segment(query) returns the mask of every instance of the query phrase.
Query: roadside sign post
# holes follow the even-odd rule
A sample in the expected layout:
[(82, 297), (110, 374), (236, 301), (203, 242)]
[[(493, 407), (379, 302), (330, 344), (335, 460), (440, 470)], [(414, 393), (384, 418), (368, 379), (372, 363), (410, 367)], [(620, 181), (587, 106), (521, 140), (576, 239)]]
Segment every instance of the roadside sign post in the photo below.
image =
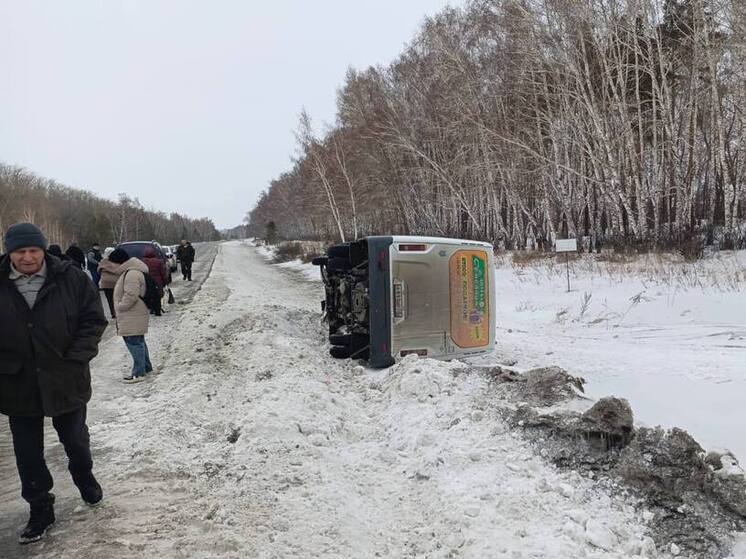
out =
[(577, 252), (577, 239), (558, 239), (555, 243), (555, 251), (558, 253), (565, 253), (566, 257), (567, 287), (567, 292), (570, 292), (569, 264), (569, 252)]

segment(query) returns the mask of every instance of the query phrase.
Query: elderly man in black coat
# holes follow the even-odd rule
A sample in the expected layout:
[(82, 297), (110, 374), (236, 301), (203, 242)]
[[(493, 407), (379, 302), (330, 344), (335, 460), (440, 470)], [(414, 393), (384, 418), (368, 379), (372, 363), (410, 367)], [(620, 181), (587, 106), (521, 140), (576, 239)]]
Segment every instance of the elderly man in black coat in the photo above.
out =
[(30, 518), (19, 538), (21, 544), (40, 540), (54, 520), (53, 481), (45, 462), (43, 444), (44, 417), (49, 416), (69, 459), (69, 470), (83, 500), (90, 505), (97, 505), (104, 495), (93, 474), (88, 429), (86, 423), (86, 405), (91, 396), (89, 361), (96, 356), (100, 339), (107, 324), (98, 293), (84, 272), (72, 263), (45, 253), (47, 242), (41, 230), (29, 223), (19, 223), (10, 227), (4, 235), (5, 254), (0, 260), (0, 413), (8, 415), (23, 497), (30, 505)]

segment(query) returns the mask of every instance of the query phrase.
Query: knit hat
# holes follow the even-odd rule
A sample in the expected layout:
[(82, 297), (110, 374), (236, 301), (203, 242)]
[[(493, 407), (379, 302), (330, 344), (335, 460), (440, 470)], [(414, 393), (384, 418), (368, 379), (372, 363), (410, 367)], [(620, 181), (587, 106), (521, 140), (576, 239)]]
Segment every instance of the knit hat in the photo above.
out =
[(123, 249), (117, 247), (109, 256), (109, 261), (118, 264), (122, 264), (127, 261), (130, 257), (128, 253)]
[(22, 222), (24, 223), (17, 223), (9, 227), (4, 236), (4, 243), (6, 252), (10, 253), (22, 248), (33, 247), (37, 247), (46, 250), (47, 246), (47, 240), (40, 229), (32, 223)]
[(60, 245), (54, 244), (48, 246), (47, 252), (48, 250), (49, 254), (51, 254), (60, 258), (64, 255), (63, 254)]

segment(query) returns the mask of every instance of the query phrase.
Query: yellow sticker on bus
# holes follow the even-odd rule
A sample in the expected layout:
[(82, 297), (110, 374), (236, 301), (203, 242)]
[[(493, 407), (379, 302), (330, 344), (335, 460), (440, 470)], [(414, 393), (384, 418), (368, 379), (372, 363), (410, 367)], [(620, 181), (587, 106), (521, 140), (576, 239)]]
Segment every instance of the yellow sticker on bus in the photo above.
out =
[(487, 253), (480, 250), (458, 250), (449, 259), (451, 324), (451, 337), (454, 343), (462, 348), (471, 348), (487, 346), (489, 342), (489, 294), (490, 290), (487, 266), (488, 260)]

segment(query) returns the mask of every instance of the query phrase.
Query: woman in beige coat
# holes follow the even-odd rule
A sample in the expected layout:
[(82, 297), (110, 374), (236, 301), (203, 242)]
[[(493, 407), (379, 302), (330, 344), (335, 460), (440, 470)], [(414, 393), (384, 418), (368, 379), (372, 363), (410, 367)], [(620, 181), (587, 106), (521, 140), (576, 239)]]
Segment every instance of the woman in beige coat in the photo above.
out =
[(122, 337), (133, 358), (133, 366), (132, 373), (124, 378), (125, 382), (138, 382), (144, 379), (147, 373), (151, 372), (152, 368), (145, 336), (148, 330), (149, 316), (149, 310), (142, 299), (145, 294), (146, 286), (145, 276), (148, 272), (148, 268), (143, 262), (136, 258), (132, 258), (122, 249), (117, 249), (108, 257), (110, 261), (120, 265), (119, 271), (120, 275), (114, 287), (113, 297), (116, 314), (117, 331)]

